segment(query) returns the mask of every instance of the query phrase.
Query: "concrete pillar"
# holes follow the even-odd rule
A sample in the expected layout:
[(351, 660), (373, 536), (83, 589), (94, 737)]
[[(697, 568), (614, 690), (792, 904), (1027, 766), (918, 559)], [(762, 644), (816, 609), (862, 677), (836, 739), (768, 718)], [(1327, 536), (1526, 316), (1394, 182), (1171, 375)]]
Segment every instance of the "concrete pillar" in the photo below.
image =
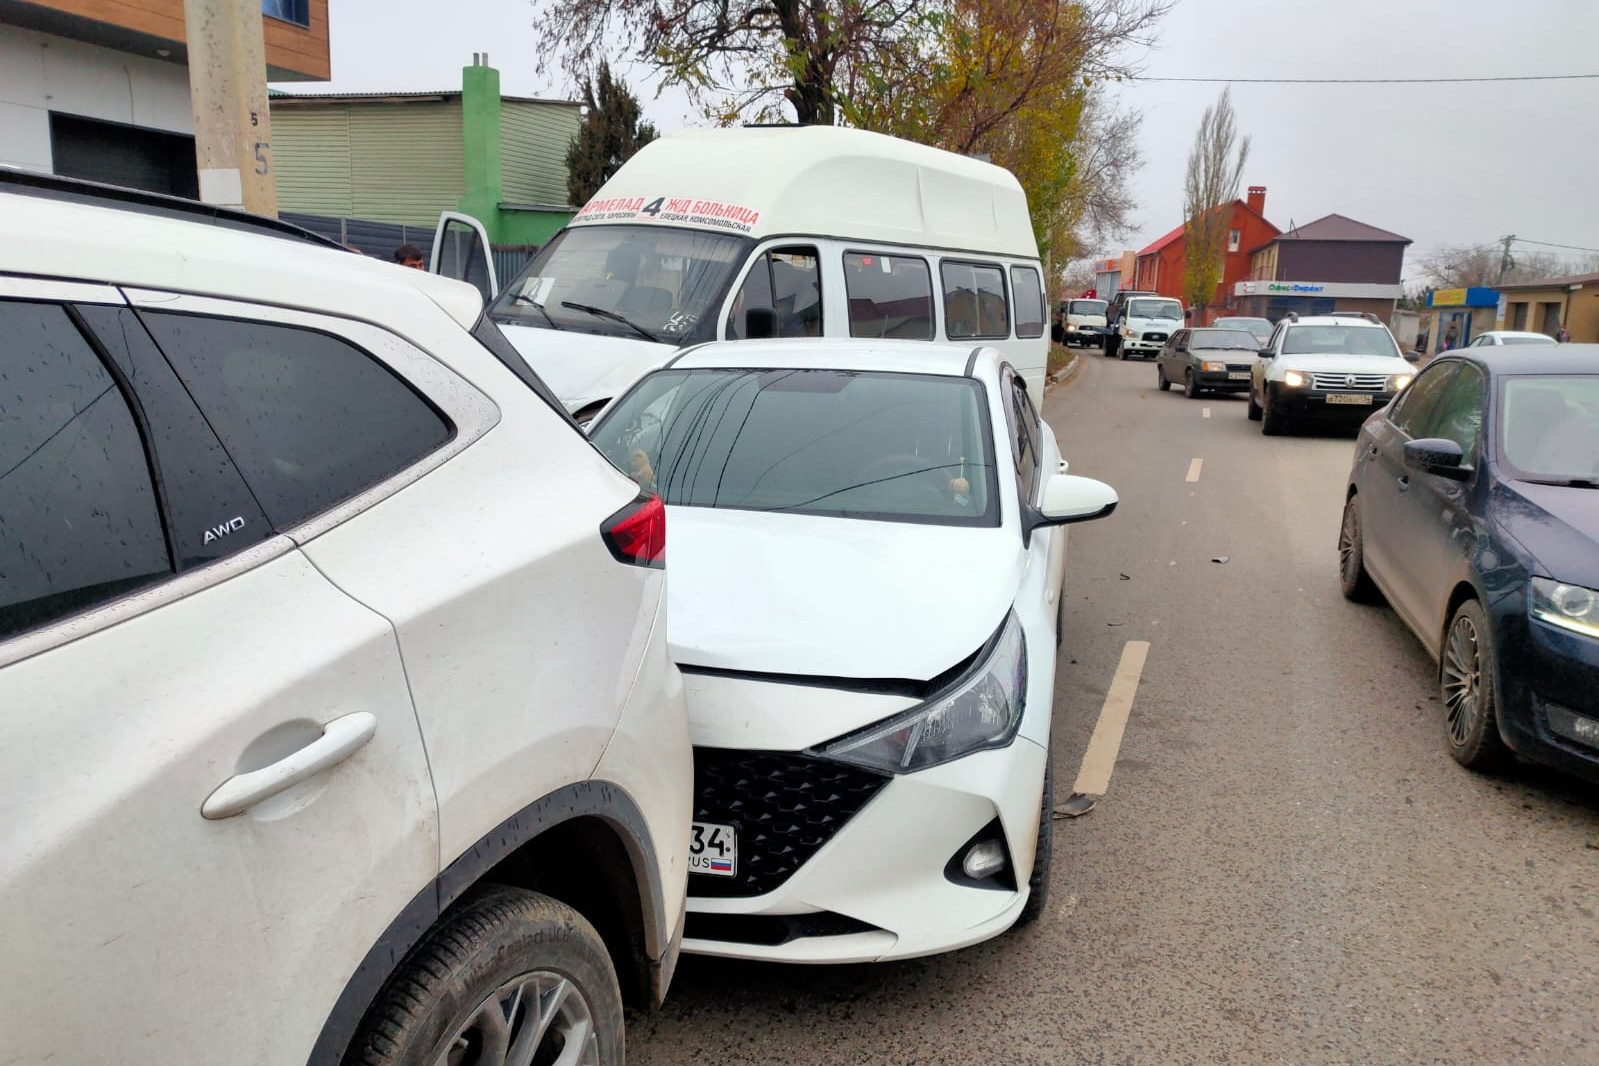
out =
[(275, 217), (277, 210), (261, 6), (259, 0), (184, 0), (191, 97), (194, 119), (200, 200)]
[(501, 100), (499, 71), (487, 65), (487, 57), (483, 56), (480, 63), (474, 55), (474, 65), (464, 68), (462, 101), (464, 193), (458, 200), (458, 209), (483, 223), (492, 243), (502, 241), (499, 204), (503, 201), (503, 185), (501, 151)]

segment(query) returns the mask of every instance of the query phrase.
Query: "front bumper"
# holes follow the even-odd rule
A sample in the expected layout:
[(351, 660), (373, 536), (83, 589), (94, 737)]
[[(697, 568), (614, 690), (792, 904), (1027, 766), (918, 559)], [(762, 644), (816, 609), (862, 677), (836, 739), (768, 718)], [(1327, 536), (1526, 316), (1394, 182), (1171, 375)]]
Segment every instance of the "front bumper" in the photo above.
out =
[[(1391, 391), (1377, 392), (1343, 393), (1323, 391), (1310, 388), (1292, 388), (1272, 383), (1268, 399), (1274, 412), (1293, 418), (1361, 423), (1375, 411), (1387, 405), (1396, 394)], [(1358, 396), (1371, 402), (1342, 402), (1330, 398), (1340, 396)]]
[[(696, 820), (737, 825), (741, 874), (754, 864), (766, 868), (740, 885), (698, 874), (691, 876), (686, 952), (734, 958), (819, 963), (882, 961), (944, 952), (989, 939), (1012, 926), (1025, 903), (1036, 843), (1046, 751), (1021, 736), (1005, 748), (980, 752), (931, 769), (869, 782), (851, 767), (829, 787), (805, 789), (799, 781), (831, 777), (838, 765), (796, 753), (749, 753), (720, 749), (697, 750), (697, 761), (761, 766), (755, 759), (785, 759), (796, 765), (792, 781), (731, 773), (713, 790), (701, 783), (696, 798)], [(1006, 870), (980, 887), (950, 879), (945, 870), (976, 836), (997, 828), (1009, 857)], [(871, 794), (854, 810), (850, 802), (870, 787)], [(799, 852), (798, 868), (785, 869)], [(807, 762), (822, 775), (804, 773)]]
[[(1251, 384), (1248, 370), (1245, 368), (1237, 371), (1205, 371), (1196, 369), (1192, 371), (1199, 388), (1209, 391), (1222, 392), (1242, 392), (1250, 390)], [(1229, 376), (1233, 373), (1241, 373), (1244, 377), (1235, 379)]]
[(1166, 338), (1155, 339), (1129, 338), (1123, 337), (1121, 341), (1121, 347), (1127, 354), (1152, 355), (1158, 354), (1164, 347)]
[[(1511, 595), (1495, 609), (1493, 622), (1496, 639), (1500, 731), (1504, 740), (1519, 756), (1599, 782), (1599, 738), (1590, 730), (1571, 730), (1570, 722), (1572, 714), (1599, 726), (1599, 641), (1531, 619), (1526, 613), (1524, 595)], [(1589, 737), (1573, 736), (1572, 732), (1589, 732)]]

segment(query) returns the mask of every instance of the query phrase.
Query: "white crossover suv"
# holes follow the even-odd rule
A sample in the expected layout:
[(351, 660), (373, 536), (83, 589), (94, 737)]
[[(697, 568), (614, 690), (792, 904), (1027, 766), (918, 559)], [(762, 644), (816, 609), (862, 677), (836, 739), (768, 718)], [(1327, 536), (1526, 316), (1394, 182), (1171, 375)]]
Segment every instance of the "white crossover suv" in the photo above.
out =
[(673, 655), (684, 671), (695, 756), (696, 797), (685, 952), (799, 962), (846, 962), (924, 956), (991, 938), (1044, 907), (1051, 853), (1050, 731), (1065, 549), (1063, 524), (1108, 515), (1118, 499), (1108, 485), (1066, 474), (1052, 431), (1038, 416), (1021, 378), (995, 349), (895, 341), (720, 342), (688, 350), (623, 394), (590, 428), (597, 445), (665, 499), (673, 538), (669, 612)]
[(1383, 407), (1414, 378), (1414, 367), (1402, 357), (1390, 330), (1373, 315), (1363, 317), (1337, 316), (1298, 317), (1291, 315), (1281, 320), (1251, 368), (1248, 417), (1260, 422), (1264, 435), (1276, 435), (1304, 422), (1359, 424), (1377, 408)]
[(507, 1061), (622, 1062), (623, 1002), (651, 1005), (664, 993), (680, 945), (691, 816), (691, 757), (681, 676), (668, 659), (664, 628), (664, 510), (598, 453), (482, 315), (472, 287), (363, 257), (272, 220), (54, 178), (0, 173), (0, 890), (0, 1062), (317, 1066)]

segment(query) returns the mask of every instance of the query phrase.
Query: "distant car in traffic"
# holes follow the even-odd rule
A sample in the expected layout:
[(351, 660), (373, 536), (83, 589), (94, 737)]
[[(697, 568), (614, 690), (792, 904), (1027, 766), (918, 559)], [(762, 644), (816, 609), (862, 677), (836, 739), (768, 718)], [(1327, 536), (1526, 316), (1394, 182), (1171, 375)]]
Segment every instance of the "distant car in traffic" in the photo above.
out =
[(1364, 425), (1357, 443), (1339, 540), (1341, 582), (1346, 596), (1361, 600), (1377, 588), (1439, 663), (1448, 750), (1464, 766), (1487, 770), (1503, 763), (1510, 752), (1599, 781), (1599, 345), (1565, 345), (1557, 352), (1454, 352), (1433, 361), (1403, 395)]
[(1106, 315), (1108, 304), (1105, 300), (1083, 298), (1066, 301), (1062, 311), (1062, 341), (1067, 347), (1097, 345), (1102, 342), (1107, 324)]
[(1486, 347), (1516, 345), (1553, 345), (1557, 343), (1556, 339), (1545, 334), (1536, 332), (1503, 330), (1484, 332), (1472, 340), (1468, 347)]
[(1268, 344), (1262, 348), (1252, 370), (1247, 417), (1261, 422), (1264, 435), (1276, 435), (1307, 421), (1356, 425), (1375, 408), (1384, 406), (1414, 378), (1414, 368), (1402, 357), (1390, 331), (1374, 317), (1366, 318), (1322, 316), (1300, 318), (1292, 314), (1278, 323)]
[(865, 961), (933, 954), (985, 940), (1041, 912), (1048, 883), (1052, 812), (1049, 744), (1065, 543), (1060, 525), (1110, 514), (1117, 496), (1107, 484), (1066, 474), (1053, 433), (1039, 415), (1019, 373), (993, 348), (892, 341), (744, 341), (693, 348), (644, 378), (603, 413), (590, 429), (599, 448), (664, 499), (673, 538), (668, 620), (673, 655), (685, 674), (697, 774), (685, 950), (728, 957), (813, 962)]
[(1170, 338), (1157, 356), (1156, 362), (1158, 387), (1164, 392), (1174, 384), (1181, 384), (1190, 399), (1198, 398), (1204, 391), (1240, 392), (1249, 390), (1252, 365), (1257, 357), (1257, 343), (1246, 329), (1181, 329)]
[(1272, 321), (1265, 318), (1234, 316), (1224, 316), (1216, 318), (1211, 325), (1216, 328), (1242, 329), (1248, 331), (1257, 340), (1257, 347), (1267, 345), (1274, 328)]
[(1181, 301), (1173, 298), (1154, 296), (1142, 296), (1127, 300), (1119, 317), (1113, 319), (1106, 338), (1105, 356), (1114, 355), (1125, 361), (1129, 356), (1152, 357), (1159, 352), (1171, 335), (1183, 327), (1184, 311)]

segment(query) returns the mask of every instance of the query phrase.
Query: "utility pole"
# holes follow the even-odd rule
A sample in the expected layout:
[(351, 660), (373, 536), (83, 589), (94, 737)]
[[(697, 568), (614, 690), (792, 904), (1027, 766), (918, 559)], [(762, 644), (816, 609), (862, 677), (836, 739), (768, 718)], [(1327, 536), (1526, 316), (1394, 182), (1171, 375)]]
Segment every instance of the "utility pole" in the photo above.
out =
[(1516, 239), (1515, 235), (1508, 235), (1502, 239), (1503, 250), (1496, 284), (1503, 284), (1506, 276), (1514, 263), (1511, 251), (1512, 244)]
[(194, 116), (200, 199), (206, 203), (236, 207), (267, 216), (277, 216), (261, 5), (259, 0), (184, 0), (191, 100)]

